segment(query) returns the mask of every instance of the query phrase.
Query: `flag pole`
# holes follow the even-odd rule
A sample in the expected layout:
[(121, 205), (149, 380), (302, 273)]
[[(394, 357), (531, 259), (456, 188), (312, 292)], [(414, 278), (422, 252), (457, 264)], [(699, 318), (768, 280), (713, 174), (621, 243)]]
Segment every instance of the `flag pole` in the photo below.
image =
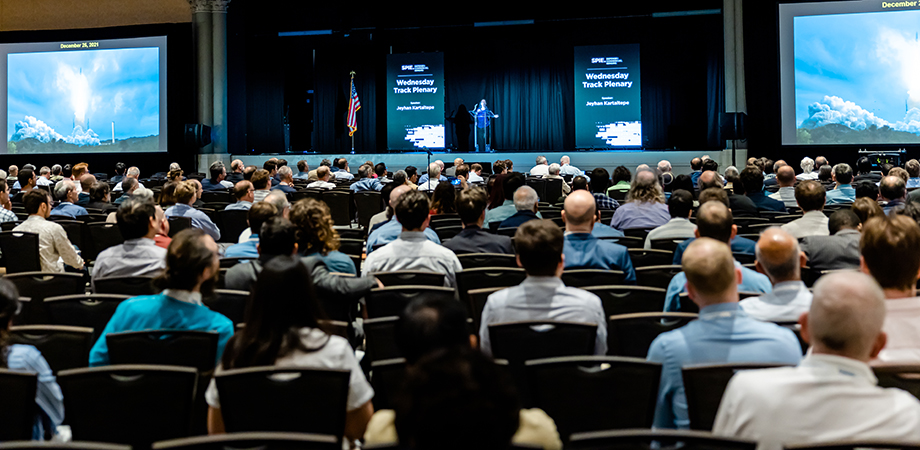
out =
[[(351, 141), (351, 154), (355, 154), (354, 137), (354, 133), (352, 132), (350, 133)], [(350, 85), (352, 91), (354, 89), (353, 85), (354, 81), (355, 71), (351, 70), (350, 73), (351, 81), (350, 79), (351, 87)]]

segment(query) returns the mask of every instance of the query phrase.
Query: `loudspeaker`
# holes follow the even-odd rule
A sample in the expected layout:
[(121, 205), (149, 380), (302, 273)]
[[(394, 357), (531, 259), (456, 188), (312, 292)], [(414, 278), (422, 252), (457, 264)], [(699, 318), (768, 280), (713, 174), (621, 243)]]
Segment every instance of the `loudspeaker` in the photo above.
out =
[(720, 132), (722, 141), (731, 140), (742, 140), (747, 139), (745, 129), (746, 113), (740, 112), (736, 112), (734, 113), (724, 113), (720, 114)]
[(186, 124), (184, 134), (186, 144), (190, 146), (202, 147), (211, 143), (211, 127), (201, 124)]

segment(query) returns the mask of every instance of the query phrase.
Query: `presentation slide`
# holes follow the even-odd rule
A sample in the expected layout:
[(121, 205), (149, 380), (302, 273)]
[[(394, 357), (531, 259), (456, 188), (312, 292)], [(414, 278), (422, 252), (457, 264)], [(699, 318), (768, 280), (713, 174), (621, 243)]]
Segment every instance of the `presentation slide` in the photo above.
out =
[(918, 1), (893, 1), (863, 0), (779, 5), (782, 143), (788, 145), (905, 144), (920, 143), (920, 11)]
[(580, 46), (574, 48), (574, 70), (575, 142), (576, 147), (599, 149), (606, 148), (629, 147), (638, 148), (642, 146), (641, 95), (639, 55), (639, 44), (625, 44), (618, 45)]
[(167, 151), (166, 120), (166, 36), (142, 38), (56, 42), (0, 44), (0, 87), (5, 95), (0, 94), (0, 127), (4, 128), (7, 142), (0, 153), (17, 154), (60, 153), (153, 152)]
[(443, 53), (414, 53), (412, 54), (392, 54), (387, 57), (387, 144), (389, 150), (443, 149), (445, 145), (445, 131)]

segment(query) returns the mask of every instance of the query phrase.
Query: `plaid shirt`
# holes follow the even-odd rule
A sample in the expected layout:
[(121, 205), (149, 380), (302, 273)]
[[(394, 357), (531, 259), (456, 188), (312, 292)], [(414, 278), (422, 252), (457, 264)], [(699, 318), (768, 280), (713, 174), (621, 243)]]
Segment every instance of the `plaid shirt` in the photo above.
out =
[(12, 212), (1, 207), (0, 208), (0, 222), (6, 222), (15, 221), (19, 220), (17, 216)]
[(599, 210), (616, 210), (620, 206), (618, 202), (614, 199), (609, 197), (603, 193), (593, 193), (596, 201), (596, 208)]

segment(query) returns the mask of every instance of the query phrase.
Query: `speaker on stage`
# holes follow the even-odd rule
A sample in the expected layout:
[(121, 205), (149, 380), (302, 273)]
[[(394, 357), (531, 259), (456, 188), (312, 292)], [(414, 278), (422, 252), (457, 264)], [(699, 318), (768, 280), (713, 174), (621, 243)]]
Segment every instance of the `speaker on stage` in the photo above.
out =
[(722, 141), (733, 140), (743, 140), (747, 139), (745, 127), (746, 117), (746, 113), (742, 112), (735, 112), (733, 113), (724, 113), (720, 114), (720, 125), (721, 139)]
[(211, 143), (211, 127), (201, 124), (186, 124), (184, 135), (186, 144), (190, 146), (203, 147)]

